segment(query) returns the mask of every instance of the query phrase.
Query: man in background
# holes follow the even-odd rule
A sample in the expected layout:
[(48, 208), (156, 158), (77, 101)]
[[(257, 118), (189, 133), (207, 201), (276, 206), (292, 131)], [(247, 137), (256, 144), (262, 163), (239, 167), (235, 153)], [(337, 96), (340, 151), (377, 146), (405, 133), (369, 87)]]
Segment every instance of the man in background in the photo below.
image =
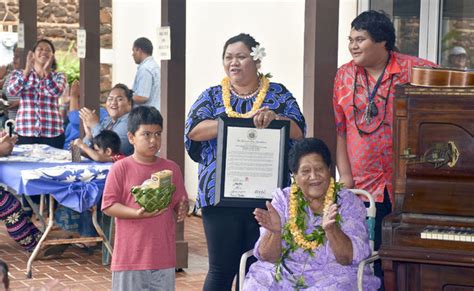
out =
[(469, 61), (468, 55), (466, 51), (463, 47), (459, 46), (454, 46), (454, 47), (450, 49), (448, 59), (448, 67), (450, 68), (463, 69), (468, 69), (468, 65)]
[(159, 110), (160, 108), (160, 70), (159, 66), (152, 56), (153, 50), (153, 45), (149, 39), (142, 37), (134, 41), (132, 51), (132, 55), (135, 62), (138, 66), (134, 81), (132, 88), (133, 92), (133, 100), (136, 106), (145, 105), (154, 107)]

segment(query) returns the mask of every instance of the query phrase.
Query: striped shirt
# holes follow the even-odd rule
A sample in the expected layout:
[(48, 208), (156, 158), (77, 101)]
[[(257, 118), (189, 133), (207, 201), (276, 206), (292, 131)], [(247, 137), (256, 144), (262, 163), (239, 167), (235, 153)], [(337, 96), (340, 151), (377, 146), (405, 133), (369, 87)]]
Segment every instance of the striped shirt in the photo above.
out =
[(45, 137), (50, 138), (59, 136), (64, 132), (63, 125), (63, 120), (60, 113), (58, 101), (66, 85), (66, 79), (63, 73), (55, 72), (50, 72), (45, 78), (41, 79), (37, 73), (32, 69), (25, 78), (22, 70), (14, 70), (10, 80), (7, 89), (9, 95), (20, 97), (20, 102), (16, 120), (16, 131), (20, 136), (33, 137)]

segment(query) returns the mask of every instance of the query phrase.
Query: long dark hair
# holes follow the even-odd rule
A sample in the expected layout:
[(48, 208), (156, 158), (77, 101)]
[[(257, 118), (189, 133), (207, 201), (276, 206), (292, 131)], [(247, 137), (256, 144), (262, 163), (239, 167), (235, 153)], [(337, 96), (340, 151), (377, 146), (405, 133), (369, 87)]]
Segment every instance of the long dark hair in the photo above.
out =
[[(40, 43), (44, 43), (48, 44), (51, 48), (53, 55), (55, 54), (55, 48), (53, 44), (50, 40), (43, 38), (41, 39), (40, 39), (36, 42), (31, 50), (32, 52), (36, 52), (35, 51), (37, 47)], [(55, 71), (57, 68), (57, 63), (55, 58), (54, 58), (52, 63), (51, 66), (52, 71)]]

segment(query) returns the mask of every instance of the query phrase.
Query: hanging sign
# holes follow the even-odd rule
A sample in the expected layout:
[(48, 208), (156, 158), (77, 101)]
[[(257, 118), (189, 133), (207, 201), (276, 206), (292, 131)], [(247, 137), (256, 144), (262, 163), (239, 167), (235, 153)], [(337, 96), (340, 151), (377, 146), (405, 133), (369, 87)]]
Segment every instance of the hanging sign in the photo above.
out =
[(82, 29), (78, 29), (77, 32), (77, 54), (79, 58), (85, 58), (86, 56), (86, 30)]
[(159, 27), (157, 32), (158, 36), (158, 58), (161, 60), (171, 60), (171, 46), (170, 33), (170, 29), (169, 25), (164, 27)]
[(17, 47), (23, 49), (25, 46), (25, 36), (24, 23), (20, 22), (18, 25), (18, 38)]

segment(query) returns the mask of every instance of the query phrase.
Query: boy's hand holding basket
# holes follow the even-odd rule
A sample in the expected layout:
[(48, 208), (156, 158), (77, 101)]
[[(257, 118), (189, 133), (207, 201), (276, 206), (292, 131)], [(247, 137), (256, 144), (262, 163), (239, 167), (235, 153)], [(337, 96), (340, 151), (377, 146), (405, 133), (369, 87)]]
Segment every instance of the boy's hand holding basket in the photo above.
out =
[(176, 188), (172, 183), (172, 171), (168, 170), (165, 170), (152, 174), (151, 179), (145, 180), (140, 186), (136, 186), (132, 187), (131, 192), (135, 199), (138, 204), (146, 210), (144, 211), (151, 213), (157, 211), (162, 210), (168, 207), (171, 200), (173, 194)]

